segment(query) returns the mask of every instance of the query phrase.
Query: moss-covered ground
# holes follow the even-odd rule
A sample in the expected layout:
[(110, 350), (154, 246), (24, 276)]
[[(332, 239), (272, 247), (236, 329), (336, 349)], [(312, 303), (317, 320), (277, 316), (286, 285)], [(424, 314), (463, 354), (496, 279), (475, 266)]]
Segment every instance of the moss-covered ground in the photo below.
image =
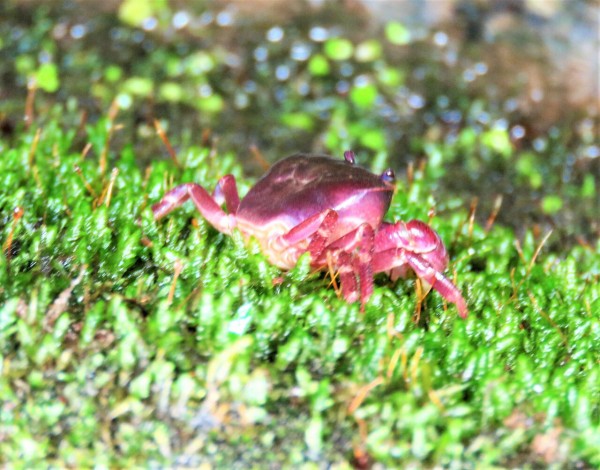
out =
[[(546, 154), (514, 144), (507, 126), (461, 124), (461, 131), (448, 138), (445, 127), (410, 139), (413, 150), (424, 157), (401, 176), (387, 220), (418, 218), (429, 222), (442, 236), (452, 258), (448, 274), (463, 291), (471, 312), (465, 321), (434, 291), (425, 296), (413, 278), (392, 283), (384, 276), (377, 277), (375, 292), (363, 311), (339, 298), (328, 274), (310, 272), (306, 256), (287, 274), (270, 265), (253, 242), (245, 246), (239, 233), (229, 238), (210, 227), (189, 204), (156, 223), (149, 207), (178, 182), (195, 181), (211, 189), (222, 174), (235, 174), (242, 196), (254, 183), (242, 166), (244, 150), (221, 144), (197, 122), (170, 133), (177, 159), (158, 159), (147, 149), (165, 149), (149, 123), (133, 125), (132, 111), (148, 104), (149, 97), (140, 95), (138, 75), (151, 82), (154, 59), (144, 58), (146, 67), (107, 66), (129, 90), (105, 75), (92, 77), (99, 111), (88, 120), (80, 102), (67, 96), (50, 99), (52, 91), (25, 92), (27, 75), (49, 85), (33, 52), (61, 56), (42, 18), (38, 16), (27, 46), (4, 35), (4, 47), (13, 48), (20, 68), (3, 72), (21, 92), (0, 113), (4, 123), (0, 144), (0, 465), (12, 468), (102, 468), (186, 466), (208, 468), (364, 468), (375, 462), (385, 467), (446, 466), (452, 468), (528, 467), (597, 468), (600, 462), (600, 244), (593, 234), (566, 230), (571, 243), (559, 243), (547, 226), (523, 221), (517, 229), (499, 222), (493, 211), (474, 217), (475, 205), (446, 190), (449, 167), (461, 165), (473, 180), (491, 167), (516, 168), (515, 180), (543, 192), (544, 183), (554, 184), (560, 144)], [(378, 121), (364, 118), (370, 105), (399, 83), (358, 83), (351, 99), (332, 93), (325, 148), (338, 155), (348, 145), (359, 148), (359, 163), (379, 170), (390, 162)], [(562, 201), (581, 206), (584, 221), (593, 217), (597, 193), (595, 174), (560, 184), (561, 189), (533, 209), (549, 215), (560, 213)], [(284, 132), (315, 124), (311, 101), (294, 94), (276, 117)], [(337, 67), (352, 40), (327, 46), (312, 67)], [(402, 47), (403, 28), (397, 22), (387, 31), (387, 45)], [(311, 77), (311, 87), (327, 87), (329, 70)], [(591, 144), (586, 132), (572, 145), (579, 149)], [(226, 108), (234, 96), (223, 89), (219, 103)], [(57, 77), (64, 87), (70, 73), (60, 65)], [(372, 65), (385, 75), (385, 64), (378, 54)], [(464, 110), (486, 106), (465, 98)], [(172, 94), (180, 87), (176, 73), (169, 81)], [(156, 54), (177, 54), (166, 44)], [(11, 119), (15, 114), (27, 116), (23, 123)], [(218, 47), (211, 60), (222, 60)], [(182, 70), (182, 83), (193, 80)]]

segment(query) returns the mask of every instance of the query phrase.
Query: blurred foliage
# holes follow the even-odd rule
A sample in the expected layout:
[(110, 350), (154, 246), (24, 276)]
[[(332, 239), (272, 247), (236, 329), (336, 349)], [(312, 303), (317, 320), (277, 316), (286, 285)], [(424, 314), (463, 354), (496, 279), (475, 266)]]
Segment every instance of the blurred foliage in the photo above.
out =
[[(37, 82), (35, 108), (41, 120), (50, 105), (75, 100), (89, 119), (96, 120), (116, 98), (121, 107), (122, 139), (134, 144), (144, 164), (163, 152), (158, 141), (148, 140), (154, 118), (164, 119), (170, 138), (185, 147), (196, 141), (194, 129), (207, 129), (219, 136), (219, 148), (238, 153), (250, 175), (258, 176), (261, 168), (245, 149), (254, 144), (270, 163), (299, 150), (339, 154), (347, 148), (377, 154), (371, 167), (384, 160), (398, 170), (432, 156), (426, 150), (439, 144), (451, 151), (443, 157), (446, 177), (435, 181), (438, 194), (456, 194), (467, 200), (478, 197), (478, 220), (484, 223), (500, 193), (505, 198), (498, 220), (521, 231), (524, 225), (538, 224), (540, 232), (552, 228), (557, 235), (551, 242), (556, 249), (574, 244), (581, 235), (592, 240), (600, 233), (597, 217), (600, 195), (595, 186), (600, 177), (597, 110), (594, 118), (593, 107), (564, 106), (566, 91), (552, 84), (562, 79), (550, 68), (542, 29), (533, 29), (524, 47), (514, 47), (509, 35), (489, 31), (480, 37), (468, 28), (479, 12), (481, 24), (502, 13), (502, 6), (486, 10), (486, 2), (459, 4), (456, 8), (456, 25), (465, 32), (452, 26), (426, 30), (393, 20), (379, 24), (365, 12), (348, 11), (329, 1), (318, 7), (275, 4), (269, 14), (256, 17), (234, 3), (204, 2), (195, 3), (126, 1), (105, 7), (88, 3), (85, 10), (71, 8), (69, 2), (25, 2), (11, 0), (0, 5), (0, 57), (0, 91), (3, 97), (0, 118), (4, 128), (14, 128), (21, 119), (26, 88)], [(586, 4), (579, 1), (554, 5), (555, 12), (582, 16)], [(561, 210), (544, 211), (546, 197), (563, 199)], [(511, 13), (516, 23), (534, 18), (516, 10)], [(584, 183), (587, 197), (579, 197)], [(536, 101), (530, 97), (541, 95), (545, 99)]]

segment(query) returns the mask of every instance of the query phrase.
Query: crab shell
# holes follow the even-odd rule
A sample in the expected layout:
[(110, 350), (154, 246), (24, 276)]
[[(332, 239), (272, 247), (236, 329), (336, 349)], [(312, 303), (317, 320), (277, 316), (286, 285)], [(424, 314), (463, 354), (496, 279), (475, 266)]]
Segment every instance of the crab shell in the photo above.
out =
[[(386, 271), (394, 281), (412, 271), (428, 286), (432, 286), (448, 301), (456, 304), (463, 319), (467, 314), (466, 304), (459, 290), (443, 273), (447, 266), (448, 256), (440, 237), (426, 223), (416, 220), (391, 224), (382, 220), (389, 207), (395, 186), (393, 171), (387, 170), (380, 176), (355, 165), (354, 153), (347, 151), (343, 160), (321, 155), (296, 154), (278, 162), (255, 184), (240, 202), (233, 175), (222, 176), (211, 196), (203, 187), (193, 183), (185, 183), (171, 190), (152, 208), (156, 219), (161, 218), (190, 198), (205, 218), (218, 230), (229, 234), (237, 227), (246, 239), (255, 237), (271, 263), (283, 269), (291, 269), (303, 253), (310, 252), (311, 266), (324, 269), (332, 259), (340, 277), (342, 294), (349, 303), (360, 299), (363, 308), (373, 291), (373, 274)], [(227, 208), (227, 214), (221, 207), (224, 203)]]
[(345, 160), (335, 159), (327, 156), (298, 154), (279, 161), (254, 185), (242, 200), (236, 213), (237, 226), (245, 236), (253, 236), (260, 242), (264, 252), (269, 258), (271, 263), (285, 270), (293, 268), (299, 256), (304, 253), (309, 241), (308, 239), (291, 246), (278, 249), (274, 242), (279, 237), (311, 217), (331, 209), (337, 213), (337, 222), (327, 237), (333, 241), (350, 232), (365, 222), (374, 228), (379, 227), (390, 205), (395, 185), (387, 178), (378, 176)]

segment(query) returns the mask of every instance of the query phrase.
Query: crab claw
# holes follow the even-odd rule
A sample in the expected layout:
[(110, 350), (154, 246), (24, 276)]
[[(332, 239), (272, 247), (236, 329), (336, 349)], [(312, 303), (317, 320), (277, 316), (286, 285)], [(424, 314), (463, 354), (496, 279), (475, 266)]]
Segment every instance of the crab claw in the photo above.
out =
[(448, 264), (448, 256), (447, 251), (439, 235), (425, 223), (417, 220), (413, 220), (406, 223), (401, 221), (394, 224), (383, 223), (375, 238), (374, 272), (388, 272), (393, 282), (400, 277), (405, 277), (411, 270), (428, 286), (432, 287), (442, 295), (447, 301), (456, 304), (460, 317), (465, 318), (468, 313), (466, 303), (459, 289), (443, 274)]

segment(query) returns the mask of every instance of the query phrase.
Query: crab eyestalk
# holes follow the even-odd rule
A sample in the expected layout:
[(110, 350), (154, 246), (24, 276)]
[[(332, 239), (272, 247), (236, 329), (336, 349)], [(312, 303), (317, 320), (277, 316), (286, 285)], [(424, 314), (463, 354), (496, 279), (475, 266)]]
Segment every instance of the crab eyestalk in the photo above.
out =
[(346, 161), (347, 162), (353, 165), (356, 163), (355, 155), (353, 151), (349, 150), (344, 152), (344, 158)]

